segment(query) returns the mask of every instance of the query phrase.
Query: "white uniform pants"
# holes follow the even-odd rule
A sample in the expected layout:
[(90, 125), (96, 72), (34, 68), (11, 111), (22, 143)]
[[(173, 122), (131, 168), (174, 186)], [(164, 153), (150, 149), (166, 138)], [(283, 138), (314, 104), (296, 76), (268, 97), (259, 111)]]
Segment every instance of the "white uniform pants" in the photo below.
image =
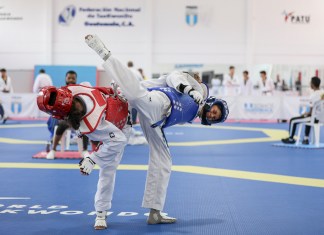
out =
[(131, 71), (119, 61), (111, 56), (103, 65), (109, 77), (115, 81), (120, 87), (123, 93), (128, 100), (132, 107), (136, 108), (138, 112), (141, 126), (144, 134), (148, 142), (150, 151), (149, 165), (148, 169), (144, 196), (142, 206), (146, 208), (152, 208), (158, 210), (162, 210), (164, 206), (171, 170), (172, 163), (170, 153), (162, 130), (160, 127), (152, 128), (151, 125), (163, 119), (166, 115), (170, 107), (170, 101), (164, 93), (157, 91), (148, 92), (146, 88), (142, 86)]
[[(112, 201), (115, 183), (115, 177), (117, 168), (121, 160), (127, 140), (121, 138), (113, 140), (118, 137), (114, 137), (113, 139), (106, 141), (101, 145), (96, 153), (91, 154), (91, 157), (96, 163), (100, 168), (96, 194), (94, 206), (96, 211), (107, 211), (112, 207), (111, 201)], [(124, 132), (126, 139), (128, 139), (131, 129), (129, 125), (123, 132)], [(115, 130), (114, 134), (118, 135)]]

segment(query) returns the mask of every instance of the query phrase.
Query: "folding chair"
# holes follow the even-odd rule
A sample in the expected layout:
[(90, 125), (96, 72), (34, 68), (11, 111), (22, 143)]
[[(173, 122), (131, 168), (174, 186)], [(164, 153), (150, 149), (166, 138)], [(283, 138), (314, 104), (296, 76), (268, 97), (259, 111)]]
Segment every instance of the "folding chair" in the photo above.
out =
[[(312, 144), (313, 144), (317, 147), (321, 146), (320, 145), (320, 127), (324, 125), (324, 100), (316, 101), (313, 107), (311, 117), (311, 121), (308, 123), (303, 123), (299, 124), (299, 127), (297, 136), (296, 145), (300, 145), (300, 143), (302, 127), (305, 125), (313, 127), (312, 130), (313, 128), (312, 134), (313, 132), (312, 140)], [(318, 123), (315, 122), (315, 120), (318, 120)]]
[[(60, 143), (61, 146), (60, 151), (63, 152), (66, 150), (70, 150), (71, 138), (71, 129), (67, 129), (63, 134)], [(78, 151), (81, 153), (83, 150), (83, 145), (82, 140), (83, 139), (79, 138), (77, 140), (78, 147)], [(54, 141), (56, 131), (58, 127), (57, 124), (54, 129), (54, 133), (53, 140)]]

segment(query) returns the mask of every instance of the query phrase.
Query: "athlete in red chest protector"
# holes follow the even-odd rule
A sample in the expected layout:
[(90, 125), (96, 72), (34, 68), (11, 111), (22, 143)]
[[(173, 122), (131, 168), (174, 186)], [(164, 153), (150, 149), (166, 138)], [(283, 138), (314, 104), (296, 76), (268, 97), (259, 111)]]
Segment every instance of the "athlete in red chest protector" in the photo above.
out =
[(80, 134), (88, 136), (90, 140), (102, 142), (91, 155), (81, 160), (79, 164), (82, 175), (89, 175), (96, 164), (100, 167), (99, 177), (96, 195), (95, 196), (95, 207), (97, 215), (94, 225), (95, 229), (103, 229), (107, 228), (106, 218), (107, 212), (111, 207), (111, 203), (114, 189), (116, 169), (120, 162), (131, 131), (131, 127), (128, 103), (111, 88), (97, 87), (88, 87), (80, 85), (71, 85), (66, 87), (56, 88), (51, 86), (41, 89), (37, 98), (37, 102), (39, 109), (51, 115), (55, 118), (67, 120), (71, 127), (80, 132)]
[(86, 35), (85, 40), (86, 44), (99, 55), (104, 62), (103, 67), (109, 78), (116, 82), (129, 102), (138, 112), (141, 127), (149, 146), (149, 161), (142, 206), (150, 210), (147, 223), (151, 225), (156, 224), (171, 224), (176, 222), (176, 218), (163, 215), (162, 211), (166, 200), (167, 190), (172, 169), (172, 159), (164, 132), (165, 128), (179, 124), (189, 123), (199, 116), (202, 125), (210, 125), (223, 122), (227, 119), (229, 112), (227, 104), (224, 100), (208, 95), (208, 87), (202, 83), (199, 74), (190, 72), (174, 71), (169, 74), (163, 75), (157, 79), (150, 79), (146, 81), (139, 82), (134, 73), (125, 66), (116, 58), (111, 53), (98, 36), (94, 35)]

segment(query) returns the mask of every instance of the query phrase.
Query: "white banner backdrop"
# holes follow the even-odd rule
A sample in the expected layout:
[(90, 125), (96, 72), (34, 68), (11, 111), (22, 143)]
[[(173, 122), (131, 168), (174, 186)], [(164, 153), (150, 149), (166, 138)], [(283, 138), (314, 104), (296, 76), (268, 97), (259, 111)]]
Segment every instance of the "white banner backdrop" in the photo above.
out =
[(22, 93), (6, 94), (0, 93), (0, 99), (5, 111), (6, 115), (10, 118), (33, 118), (47, 117), (49, 116), (45, 113), (40, 111), (38, 108), (36, 100), (37, 94), (29, 93)]
[(298, 116), (304, 111), (307, 104), (308, 97), (298, 97), (276, 96), (230, 96), (228, 97), (221, 97), (228, 103), (229, 109), (229, 119), (242, 120), (265, 120), (290, 119), (291, 117)]
[(0, 55), (1, 67), (4, 67), (8, 69), (15, 68), (33, 68), (35, 63), (44, 63), (45, 58), (46, 36), (46, 29), (47, 15), (46, 8), (47, 1), (41, 0), (30, 0), (26, 1), (18, 0), (0, 0), (0, 27), (1, 31), (0, 42)]
[(281, 64), (279, 63), (288, 64), (294, 63), (305, 64), (315, 64), (314, 56), (320, 62), (318, 55), (323, 57), (324, 49), (323, 45), (324, 37), (324, 29), (323, 25), (324, 19), (324, 13), (319, 9), (324, 9), (324, 1), (320, 0), (303, 0), (295, 1), (287, 0), (259, 1), (253, 1), (254, 44), (255, 49), (254, 52), (257, 59), (256, 62), (260, 61)]
[[(301, 112), (305, 111), (305, 105), (307, 105), (308, 97), (290, 97), (282, 96), (278, 97), (258, 96), (233, 96), (229, 97), (221, 97), (228, 102), (229, 110), (229, 119), (242, 120), (265, 120), (288, 119), (295, 116), (299, 116)], [(6, 113), (9, 117), (16, 118), (30, 118), (49, 117), (46, 113), (39, 111), (36, 101), (37, 94), (27, 93), (15, 94), (6, 94), (0, 93), (0, 98)]]
[(73, 64), (101, 66), (101, 59), (84, 43), (84, 37), (89, 34), (95, 34), (99, 36), (107, 46), (109, 50), (125, 64), (130, 60), (134, 62), (134, 67), (138, 68), (141, 67), (150, 74), (151, 62), (150, 58), (152, 39), (151, 41), (152, 28), (149, 27), (151, 23), (151, 18), (147, 16), (151, 10), (146, 10), (149, 7), (148, 0), (105, 0), (107, 1), (97, 0), (85, 1), (75, 0), (67, 1), (55, 0), (53, 14), (53, 64), (60, 64)]
[(245, 40), (245, 21), (245, 1), (229, 0), (225, 1), (219, 0), (208, 1), (204, 0), (180, 0), (171, 2), (169, 1), (159, 0), (155, 2), (154, 13), (154, 19), (155, 25), (158, 30), (155, 33), (155, 41), (158, 43), (172, 43), (189, 44), (193, 43), (197, 44), (208, 43), (215, 46), (220, 43), (224, 43), (228, 45), (233, 44), (244, 44)]
[(171, 1), (158, 0), (154, 2), (153, 16), (154, 28), (154, 41), (155, 59), (156, 63), (224, 63), (229, 57), (233, 58), (229, 63), (244, 63), (245, 43), (246, 43), (245, 22), (245, 1), (230, 0), (226, 1), (218, 0), (209, 1), (203, 0), (183, 0)]
[(271, 97), (271, 98), (264, 96), (259, 96), (255, 97), (240, 97), (237, 101), (238, 117), (241, 119), (272, 119), (270, 120), (277, 119), (281, 115), (280, 111), (281, 105), (281, 101), (280, 97)]
[(324, 27), (323, 0), (275, 0), (271, 1), (261, 0), (248, 0), (244, 1), (232, 0), (225, 1), (219, 0), (179, 0), (175, 1), (155, 0), (104, 0), (72, 0), (68, 1), (56, 0), (1, 0), (0, 7), (0, 27), (3, 33), (0, 38), (0, 55), (1, 67), (9, 69), (31, 69), (36, 64), (45, 64), (68, 65), (72, 64), (100, 66), (101, 61), (84, 45), (84, 35), (91, 33), (99, 34), (104, 40), (113, 53), (123, 62), (130, 60), (135, 61), (135, 67), (143, 67), (149, 77), (152, 64), (242, 64), (248, 66), (255, 64), (322, 64), (324, 60)]
[(72, 0), (68, 2), (59, 0), (55, 1), (53, 17), (54, 17), (54, 39), (55, 43), (71, 43), (83, 41), (83, 37), (88, 34), (99, 34), (104, 39), (111, 43), (120, 42), (118, 43), (124, 42), (145, 41), (145, 0), (127, 0), (122, 1), (116, 0), (109, 0), (105, 1), (99, 0), (86, 1)]

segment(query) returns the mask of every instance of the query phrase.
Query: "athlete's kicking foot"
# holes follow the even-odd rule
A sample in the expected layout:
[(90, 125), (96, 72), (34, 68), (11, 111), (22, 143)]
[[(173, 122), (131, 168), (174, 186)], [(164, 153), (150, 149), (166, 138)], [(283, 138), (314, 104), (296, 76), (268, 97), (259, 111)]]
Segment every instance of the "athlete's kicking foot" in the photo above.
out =
[(88, 35), (85, 37), (85, 41), (90, 48), (91, 48), (105, 61), (108, 59), (111, 53), (110, 52), (102, 42), (97, 35)]
[(170, 217), (163, 215), (160, 214), (162, 213), (158, 210), (152, 209), (151, 208), (149, 216), (147, 220), (147, 222), (149, 225), (160, 224), (169, 224), (174, 223), (176, 222), (176, 218)]

